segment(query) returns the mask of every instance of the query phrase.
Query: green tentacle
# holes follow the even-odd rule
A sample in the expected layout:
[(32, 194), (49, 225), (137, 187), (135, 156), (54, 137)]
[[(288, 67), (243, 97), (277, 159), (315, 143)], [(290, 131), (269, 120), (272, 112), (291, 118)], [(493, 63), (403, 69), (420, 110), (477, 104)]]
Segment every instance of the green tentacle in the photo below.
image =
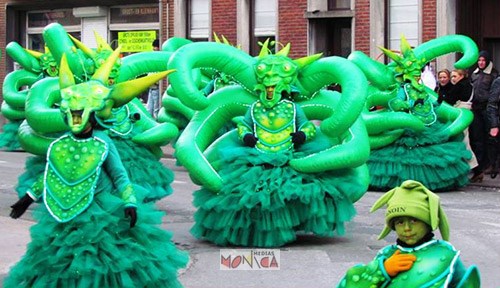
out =
[(425, 127), (424, 123), (416, 117), (410, 114), (402, 112), (385, 111), (368, 112), (362, 113), (362, 117), (366, 124), (366, 127), (369, 134), (371, 136), (390, 130), (408, 128), (417, 131), (422, 131)]
[(1, 106), (0, 111), (3, 116), (11, 121), (17, 121), (25, 119), (25, 111), (23, 110), (19, 110), (14, 108), (9, 105), (4, 101), (3, 101)]
[(188, 44), (193, 43), (191, 40), (185, 38), (177, 37), (172, 37), (163, 43), (162, 48), (161, 50), (164, 51), (173, 52), (177, 50), (181, 47)]
[(356, 64), (357, 67), (360, 68), (370, 83), (374, 86), (381, 90), (384, 90), (396, 83), (393, 72), (387, 67), (382, 63), (372, 59), (362, 52), (360, 51), (353, 51), (348, 57), (349, 60)]
[[(231, 86), (214, 92), (210, 97), (209, 105), (206, 109), (196, 112), (188, 125), (177, 141), (176, 157), (185, 168), (189, 171), (192, 178), (205, 187), (213, 191), (219, 191), (223, 184), (222, 180), (218, 173), (210, 162), (206, 158), (204, 154), (205, 149), (212, 143), (220, 129), (235, 116), (244, 115), (250, 106), (255, 100), (254, 96), (238, 86)], [(233, 95), (239, 95), (237, 99)]]
[(28, 124), (26, 120), (21, 123), (18, 131), (19, 141), (23, 149), (28, 152), (37, 155), (45, 156), (49, 146), (57, 137), (51, 137), (44, 135), (38, 133), (31, 128)]
[(66, 57), (71, 70), (75, 76), (81, 78), (89, 72), (85, 70), (85, 63), (88, 58), (85, 55), (80, 49), (78, 49), (68, 35), (64, 28), (58, 23), (51, 23), (44, 28), (43, 33), (43, 37), (53, 56), (57, 63), (60, 63), (62, 58), (63, 54), (66, 54)]
[(116, 78), (116, 82), (118, 83), (134, 79), (145, 74), (150, 73), (158, 72), (167, 70), (167, 63), (172, 53), (170, 52), (154, 51), (156, 52), (145, 52), (137, 53), (127, 56), (122, 59), (122, 63), (120, 68), (118, 77)]
[(3, 96), (6, 103), (13, 107), (15, 107), (24, 110), (27, 94), (29, 90), (25, 90), (19, 91), (24, 86), (29, 86), (33, 85), (36, 81), (40, 80), (39, 74), (32, 73), (26, 70), (17, 70), (10, 73), (5, 77), (2, 89)]
[(367, 95), (367, 82), (366, 78), (360, 70), (351, 62), (344, 58), (333, 56), (318, 60), (307, 66), (300, 72), (297, 79), (300, 84), (300, 90), (306, 95), (310, 95), (328, 84), (337, 83), (342, 87), (342, 97), (336, 104), (334, 108), (335, 114), (321, 122), (321, 130), (328, 136), (333, 137), (343, 134), (356, 120), (363, 108)]
[(16, 42), (11, 42), (7, 44), (5, 49), (7, 54), (16, 62), (20, 64), (24, 69), (30, 72), (36, 73), (38, 74), (42, 72), (42, 68), (38, 59), (34, 57), (30, 54), (20, 45)]
[(400, 138), (403, 134), (405, 130), (403, 129), (399, 129), (397, 130), (390, 131), (377, 135), (370, 135), (369, 141), (370, 145), (370, 147), (372, 150), (381, 148), (391, 144), (392, 143)]
[(208, 42), (199, 42), (183, 46), (176, 51), (169, 60), (168, 67), (177, 71), (169, 76), (169, 80), (171, 84), (176, 92), (178, 97), (185, 105), (196, 110), (203, 109), (209, 105), (209, 101), (205, 96), (198, 88), (192, 76), (192, 70), (196, 68), (212, 68), (232, 76), (243, 86), (251, 92), (256, 84), (257, 84), (253, 66), (256, 61), (253, 57), (238, 49), (228, 45)]
[(30, 126), (39, 133), (55, 133), (68, 131), (68, 127), (64, 122), (60, 109), (55, 105), (61, 102), (61, 97), (59, 91), (59, 83), (58, 78), (46, 78), (39, 81), (32, 86), (26, 102), (26, 118)]
[(458, 52), (463, 53), (463, 57), (453, 65), (458, 69), (465, 69), (470, 67), (476, 63), (478, 58), (478, 49), (476, 43), (469, 37), (462, 35), (447, 35), (426, 42), (420, 45), (413, 50), (415, 56), (419, 59), (429, 62), (438, 57), (449, 53)]

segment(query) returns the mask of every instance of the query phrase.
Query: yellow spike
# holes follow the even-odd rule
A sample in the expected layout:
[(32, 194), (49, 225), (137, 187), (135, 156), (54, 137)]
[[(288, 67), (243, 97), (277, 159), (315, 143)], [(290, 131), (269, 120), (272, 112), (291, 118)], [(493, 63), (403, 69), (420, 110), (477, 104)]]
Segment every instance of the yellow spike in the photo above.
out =
[(230, 42), (228, 41), (224, 35), (221, 35), (222, 39), (223, 39), (223, 43), (228, 45), (232, 46)]
[(105, 50), (112, 51), (113, 49), (109, 45), (105, 39), (99, 34), (98, 33), (98, 32), (94, 30), (94, 35), (98, 46), (97, 49), (98, 52)]
[(220, 39), (219, 38), (215, 32), (213, 32), (214, 39), (216, 43), (221, 43)]
[(113, 88), (110, 94), (110, 98), (114, 101), (114, 107), (120, 107), (124, 105), (133, 99), (138, 95), (149, 88), (153, 84), (157, 82), (176, 70), (173, 69), (161, 72), (147, 75), (147, 76), (124, 82), (116, 84)]
[(287, 45), (283, 47), (280, 51), (275, 54), (276, 55), (284, 56), (288, 56), (290, 49), (290, 43), (287, 44)]
[(408, 55), (406, 54), (412, 51), (411, 45), (408, 42), (404, 35), (401, 35), (401, 42), (400, 46), (401, 48), (401, 52), (404, 56)]
[(396, 53), (395, 53), (392, 51), (383, 47), (379, 46), (379, 49), (387, 56), (393, 60), (397, 62), (401, 62), (402, 58), (401, 56)]
[(25, 49), (26, 52), (37, 59), (40, 59), (43, 54), (43, 53), (36, 51), (35, 50)]
[(269, 42), (269, 38), (267, 38), (265, 42), (264, 42), (260, 52), (258, 56), (260, 58), (267, 56), (269, 53), (268, 48)]
[(109, 76), (110, 73), (113, 67), (119, 56), (121, 48), (121, 44), (117, 49), (113, 51), (113, 52), (106, 60), (97, 70), (92, 77), (92, 79), (98, 80), (102, 82), (103, 83), (107, 83)]
[(65, 52), (62, 56), (59, 71), (59, 83), (60, 89), (62, 89), (75, 85), (74, 75), (73, 74), (69, 66), (67, 60)]
[(80, 41), (74, 37), (70, 34), (68, 34), (68, 35), (75, 45), (76, 46), (81, 50), (83, 51), (83, 53), (93, 59), (96, 57), (97, 53), (93, 50), (85, 45)]
[(302, 68), (308, 65), (322, 57), (322, 53), (317, 53), (319, 54), (316, 54), (308, 56), (293, 60), (300, 68)]

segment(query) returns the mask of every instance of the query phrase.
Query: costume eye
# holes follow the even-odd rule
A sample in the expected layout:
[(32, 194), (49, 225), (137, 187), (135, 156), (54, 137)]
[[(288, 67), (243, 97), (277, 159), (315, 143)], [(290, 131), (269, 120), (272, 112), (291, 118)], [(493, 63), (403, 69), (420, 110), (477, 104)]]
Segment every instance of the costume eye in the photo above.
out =
[(266, 65), (264, 64), (260, 64), (257, 66), (257, 70), (260, 71), (264, 71), (266, 69)]
[(291, 68), (290, 64), (285, 64), (283, 67), (284, 71), (288, 72), (289, 70), (290, 72)]

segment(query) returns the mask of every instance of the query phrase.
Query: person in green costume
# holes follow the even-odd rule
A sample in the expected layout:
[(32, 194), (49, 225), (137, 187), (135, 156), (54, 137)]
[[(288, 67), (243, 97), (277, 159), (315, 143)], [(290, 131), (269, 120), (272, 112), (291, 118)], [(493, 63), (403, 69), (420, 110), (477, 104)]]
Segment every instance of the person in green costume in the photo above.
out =
[(34, 201), (43, 199), (43, 205), (39, 205), (32, 215), (37, 222), (31, 229), (31, 242), (24, 257), (10, 271), (4, 283), (5, 287), (181, 287), (176, 271), (188, 262), (188, 255), (177, 249), (171, 240), (171, 233), (160, 229), (162, 213), (154, 208), (153, 204), (144, 203), (140, 192), (136, 193), (137, 187), (132, 185), (113, 142), (105, 132), (98, 129), (97, 115), (103, 116), (113, 107), (119, 107), (131, 100), (123, 96), (122, 90), (140, 86), (145, 88), (167, 75), (169, 71), (122, 83), (109, 88), (105, 84), (114, 61), (120, 52), (118, 48), (109, 59), (94, 75), (89, 81), (76, 84), (64, 54), (61, 63), (59, 79), (61, 99), (60, 108), (70, 131), (52, 142), (49, 147), (45, 172), (32, 186), (25, 196), (14, 204), (10, 216), (15, 219), (21, 216)]
[[(380, 250), (374, 260), (365, 265), (358, 265), (350, 268), (336, 288), (391, 287), (441, 287), (474, 288), (480, 287), (479, 271), (474, 265), (466, 269), (459, 256), (459, 252), (449, 242), (449, 228), (447, 217), (440, 204), (439, 197), (419, 182), (412, 180), (407, 180), (397, 187), (384, 194), (371, 208), (371, 213), (387, 204), (384, 229), (378, 237), (383, 240), (393, 229), (397, 235), (397, 243), (385, 247)], [(443, 240), (435, 239), (433, 232), (439, 227)]]

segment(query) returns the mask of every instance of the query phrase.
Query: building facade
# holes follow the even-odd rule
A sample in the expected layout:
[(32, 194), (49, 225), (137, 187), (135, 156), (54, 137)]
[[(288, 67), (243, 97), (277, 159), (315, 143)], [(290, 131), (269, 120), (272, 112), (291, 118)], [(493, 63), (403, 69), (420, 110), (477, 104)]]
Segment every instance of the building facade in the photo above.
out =
[[(336, 55), (345, 57), (355, 50), (360, 50), (381, 61), (387, 61), (377, 47), (382, 46), (398, 51), (400, 36), (404, 35), (412, 45), (417, 45), (435, 37), (458, 33), (467, 35), (474, 39), (480, 48), (490, 50), (495, 61), (500, 61), (500, 26), (497, 19), (500, 14), (500, 2), (493, 0), (468, 1), (464, 0), (253, 0), (99, 0), (54, 1), (0, 0), (0, 48), (13, 40), (30, 49), (43, 51), (43, 39), (41, 35), (44, 26), (52, 22), (59, 22), (74, 36), (90, 47), (96, 47), (94, 30), (115, 48), (119, 44), (126, 44), (125, 52), (130, 53), (151, 49), (149, 40), (157, 38), (162, 42), (173, 36), (183, 37), (198, 41), (213, 41), (213, 33), (224, 36), (232, 43), (253, 55), (257, 54), (260, 48), (258, 43), (270, 37), (280, 45), (292, 43), (290, 57), (295, 58), (319, 52), (326, 56)], [(0, 82), (15, 66), (2, 49), (2, 63), (0, 67)], [(456, 59), (456, 55), (449, 55), (432, 64), (440, 68), (451, 68)]]

